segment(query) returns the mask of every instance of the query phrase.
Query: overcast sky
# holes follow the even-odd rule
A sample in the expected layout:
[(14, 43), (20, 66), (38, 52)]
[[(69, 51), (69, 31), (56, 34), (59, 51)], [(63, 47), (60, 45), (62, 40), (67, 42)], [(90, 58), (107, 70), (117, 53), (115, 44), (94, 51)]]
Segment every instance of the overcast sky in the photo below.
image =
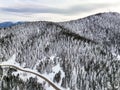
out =
[(79, 18), (86, 17), (86, 16), (101, 12), (119, 12), (120, 14), (120, 0), (0, 0), (0, 22), (9, 21), (43, 21), (56, 21), (54, 22), (63, 21), (77, 19)]

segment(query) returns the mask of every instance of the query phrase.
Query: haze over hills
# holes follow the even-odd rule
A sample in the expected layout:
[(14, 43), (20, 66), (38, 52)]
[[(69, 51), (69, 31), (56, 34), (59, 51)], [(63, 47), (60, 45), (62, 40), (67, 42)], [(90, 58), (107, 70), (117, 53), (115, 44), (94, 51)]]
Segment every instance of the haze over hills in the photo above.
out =
[[(16, 54), (16, 62), (25, 67), (39, 72), (41, 74), (46, 76), (60, 87), (67, 89), (74, 90), (119, 90), (120, 74), (119, 66), (120, 66), (119, 58), (120, 48), (120, 13), (111, 12), (107, 13), (101, 13), (94, 15), (81, 19), (65, 22), (59, 22), (59, 23), (43, 21), (35, 22), (26, 22), (19, 25), (14, 26), (6, 28), (0, 28), (0, 57), (1, 62), (8, 60), (13, 54)], [(3, 78), (1, 86), (2, 90), (40, 90), (47, 90), (51, 88), (45, 81), (38, 82), (38, 78), (35, 77), (27, 78), (30, 75), (23, 76), (25, 75), (16, 71), (17, 75), (16, 75), (14, 70), (10, 69), (7, 75)], [(1, 67), (1, 72), (4, 70)], [(1, 77), (3, 73), (0, 73)], [(27, 79), (23, 79), (25, 76)]]
[(14, 22), (16, 23), (12, 22), (3, 22), (1, 23), (0, 24), (0, 28), (4, 28), (17, 25), (20, 24), (24, 23), (22, 22)]

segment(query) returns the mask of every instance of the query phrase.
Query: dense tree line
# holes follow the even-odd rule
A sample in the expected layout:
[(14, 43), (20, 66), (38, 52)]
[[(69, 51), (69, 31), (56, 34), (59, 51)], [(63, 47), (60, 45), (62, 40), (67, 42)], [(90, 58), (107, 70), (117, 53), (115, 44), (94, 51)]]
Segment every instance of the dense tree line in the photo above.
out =
[[(61, 78), (60, 74), (61, 76), (61, 71), (56, 73), (53, 81), (58, 83), (61, 87), (68, 88), (70, 88), (70, 90), (118, 90), (120, 89), (119, 84), (120, 80), (119, 73), (120, 75), (119, 67), (120, 63), (117, 58), (117, 54), (118, 55), (120, 50), (119, 45), (120, 45), (119, 40), (120, 38), (119, 33), (120, 25), (119, 27), (120, 21), (120, 19), (118, 19), (119, 15), (114, 13), (102, 13), (104, 14), (99, 14), (78, 20), (74, 21), (57, 23), (41, 21), (39, 22), (27, 22), (17, 26), (18, 25), (8, 28), (2, 28), (0, 31), (0, 55), (1, 61), (5, 61), (6, 60), (12, 55), (15, 53), (17, 54), (17, 59), (15, 60), (21, 64), (26, 62), (26, 67), (33, 69), (36, 67), (37, 70), (42, 74), (47, 73), (48, 75), (52, 72), (52, 68), (59, 64), (63, 71), (64, 71), (65, 77)], [(55, 56), (53, 60), (51, 60), (51, 56)], [(116, 56), (112, 54), (115, 52)], [(40, 87), (43, 88), (45, 87)], [(34, 89), (37, 90), (39, 89)]]

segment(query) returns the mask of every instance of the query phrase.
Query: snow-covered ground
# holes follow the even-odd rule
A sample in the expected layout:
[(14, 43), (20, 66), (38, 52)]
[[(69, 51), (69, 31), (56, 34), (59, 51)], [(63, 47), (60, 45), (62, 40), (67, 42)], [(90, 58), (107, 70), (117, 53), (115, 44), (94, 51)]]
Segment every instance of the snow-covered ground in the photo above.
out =
[(52, 69), (53, 72), (49, 74), (44, 73), (46, 74), (41, 74), (38, 72), (36, 71), (38, 70), (32, 70), (28, 68), (24, 68), (21, 66), (20, 65), (20, 64), (15, 61), (16, 57), (16, 54), (15, 54), (8, 60), (0, 63), (0, 67), (1, 65), (4, 71), (3, 72), (3, 77), (2, 78), (7, 75), (8, 67), (12, 67), (16, 69), (18, 69), (16, 70), (18, 71), (11, 73), (15, 76), (19, 75), (19, 78), (26, 82), (30, 77), (35, 78), (37, 78), (37, 81), (40, 83), (45, 83), (45, 85), (44, 85), (46, 90), (51, 90), (55, 89), (55, 87), (59, 89), (57, 90), (64, 90), (64, 89), (60, 87), (62, 80), (60, 80), (60, 83), (56, 84), (58, 83), (55, 83), (52, 81), (56, 73), (59, 73), (57, 72), (61, 71), (61, 78), (63, 78), (65, 76), (64, 73), (61, 68), (59, 64), (58, 64), (54, 67)]

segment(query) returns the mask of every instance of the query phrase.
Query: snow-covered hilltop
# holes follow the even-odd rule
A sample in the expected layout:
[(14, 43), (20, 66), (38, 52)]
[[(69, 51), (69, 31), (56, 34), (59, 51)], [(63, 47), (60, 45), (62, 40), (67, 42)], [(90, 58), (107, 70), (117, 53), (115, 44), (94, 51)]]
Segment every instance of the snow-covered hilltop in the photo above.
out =
[[(101, 13), (84, 18), (67, 22), (63, 22), (57, 23), (43, 21), (35, 22), (28, 22), (18, 25), (6, 28), (0, 28), (0, 62), (6, 61), (14, 54), (16, 54), (16, 58), (15, 61), (23, 68), (28, 68), (41, 74), (48, 78), (59, 87), (70, 90), (120, 90), (120, 72), (119, 68), (120, 64), (119, 60), (120, 46), (120, 14), (113, 12), (108, 13)], [(52, 90), (51, 86), (44, 80), (42, 80), (33, 75), (22, 72), (19, 72), (12, 68), (10, 68), (6, 75), (2, 80), (0, 85), (2, 90)], [(0, 68), (0, 76), (3, 77), (3, 70), (4, 69)]]

